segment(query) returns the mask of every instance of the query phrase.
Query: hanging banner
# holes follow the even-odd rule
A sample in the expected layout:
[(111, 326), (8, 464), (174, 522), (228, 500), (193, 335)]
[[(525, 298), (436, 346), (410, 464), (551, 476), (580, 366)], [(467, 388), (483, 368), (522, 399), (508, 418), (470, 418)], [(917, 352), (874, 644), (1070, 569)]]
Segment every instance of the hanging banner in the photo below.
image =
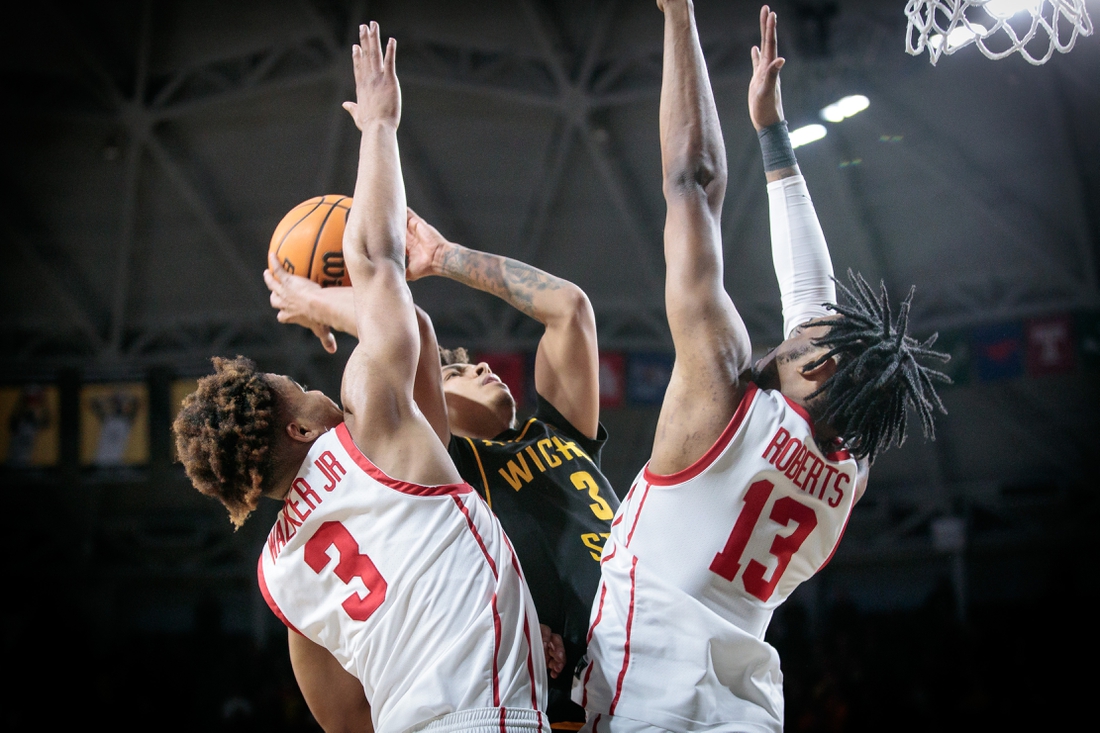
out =
[(0, 386), (0, 464), (12, 467), (44, 467), (55, 466), (59, 463), (60, 447), (60, 430), (59, 426), (60, 404), (59, 389), (54, 385), (27, 384)]
[(525, 400), (525, 392), (527, 383), (524, 354), (517, 352), (478, 353), (475, 358), (475, 363), (485, 362), (490, 368), (509, 388), (518, 408), (523, 407)]
[(1023, 329), (1020, 323), (1007, 323), (977, 328), (971, 332), (975, 371), (980, 381), (987, 382), (1011, 379), (1021, 376), (1024, 371), (1024, 338)]
[(1073, 372), (1076, 367), (1076, 346), (1074, 341), (1072, 319), (1068, 314), (1050, 317), (1030, 319), (1025, 324), (1027, 339), (1026, 365), (1028, 375), (1033, 377)]
[(630, 356), (627, 372), (628, 376), (628, 397), (632, 403), (643, 405), (661, 405), (671, 376), (673, 364), (673, 355), (665, 353), (637, 353)]
[(625, 358), (622, 352), (608, 352), (600, 351), (599, 356), (599, 396), (601, 408), (614, 408), (621, 407), (625, 400)]
[(81, 464), (87, 466), (128, 466), (146, 464), (149, 459), (148, 434), (148, 391), (145, 383), (129, 382), (90, 384), (82, 387), (80, 395), (80, 432)]

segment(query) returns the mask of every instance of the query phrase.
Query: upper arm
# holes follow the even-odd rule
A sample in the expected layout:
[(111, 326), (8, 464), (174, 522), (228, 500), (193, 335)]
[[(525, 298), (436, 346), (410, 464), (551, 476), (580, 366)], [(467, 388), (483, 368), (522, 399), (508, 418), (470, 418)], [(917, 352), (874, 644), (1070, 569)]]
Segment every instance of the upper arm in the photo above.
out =
[(414, 381), (413, 394), (414, 400), (444, 446), (449, 444), (451, 434), (449, 427), (447, 407), (442, 387), (441, 365), (437, 340), (430, 317), (417, 305), (416, 312), (420, 338), (420, 352)]
[(403, 275), (394, 264), (367, 262), (353, 278), (359, 277), (354, 286), (355, 315), (360, 339), (345, 368), (342, 393), (345, 409), (353, 413), (369, 412), (368, 419), (383, 432), (392, 432), (412, 408), (414, 379), (420, 350), (419, 331), (411, 296)]
[(587, 437), (594, 438), (598, 432), (599, 414), (599, 364), (595, 317), (590, 303), (584, 292), (573, 284), (558, 291), (562, 306), (555, 317), (547, 319), (545, 332), (538, 345), (535, 362), (535, 382), (537, 392), (557, 409), (565, 419)]
[(288, 643), (291, 662), (295, 677), (311, 712), (323, 729), (330, 733), (334, 731), (355, 731), (373, 733), (373, 724), (370, 705), (366, 698), (362, 683), (342, 667), (329, 651), (296, 632), (288, 629)]
[(744, 390), (741, 377), (750, 364), (751, 345), (747, 330), (724, 285), (719, 207), (713, 207), (703, 186), (687, 182), (682, 188), (672, 187), (666, 192), (668, 203), (664, 240), (666, 267), (665, 306), (676, 354), (674, 366), (659, 416), (650, 467), (657, 473), (670, 474), (690, 466), (710, 448), (733, 416)]

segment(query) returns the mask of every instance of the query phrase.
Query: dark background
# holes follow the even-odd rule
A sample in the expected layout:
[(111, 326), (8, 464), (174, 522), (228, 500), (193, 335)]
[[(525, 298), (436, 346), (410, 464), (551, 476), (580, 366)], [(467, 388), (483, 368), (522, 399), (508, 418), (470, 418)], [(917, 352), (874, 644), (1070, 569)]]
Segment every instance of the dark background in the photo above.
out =
[[(399, 135), (410, 205), (455, 241), (525, 260), (581, 285), (594, 303), (602, 348), (631, 354), (672, 352), (663, 313), (662, 200), (657, 122), (662, 18), (650, 0), (296, 1), (225, 3), (34, 3), (8, 24), (0, 55), (8, 132), (0, 139), (3, 161), (0, 377), (5, 384), (52, 383), (61, 388), (61, 465), (37, 470), (2, 469), (10, 582), (4, 601), (5, 657), (16, 681), (5, 687), (4, 715), (12, 731), (49, 720), (104, 721), (117, 727), (307, 729), (311, 725), (286, 662), (284, 632), (256, 591), (255, 561), (276, 507), (268, 505), (235, 534), (220, 507), (196, 494), (169, 455), (170, 382), (207, 372), (211, 354), (242, 355), (336, 395), (349, 340), (331, 357), (302, 329), (277, 325), (260, 275), (271, 230), (287, 210), (310, 196), (352, 192), (358, 135), (338, 104), (352, 95), (349, 51), (357, 23), (373, 18), (396, 39), (405, 110)], [(1037, 68), (1015, 56), (992, 62), (970, 47), (938, 61), (905, 55), (904, 0), (777, 1), (786, 114), (794, 128), (846, 93), (865, 94), (871, 107), (797, 152), (840, 273), (852, 266), (899, 297), (916, 283), (912, 329), (921, 336), (940, 330), (963, 366), (978, 334), (1008, 334), (1040, 319), (1068, 317), (1076, 330), (1077, 360), (1061, 373), (958, 371), (934, 444), (916, 436), (881, 457), (834, 561), (779, 610), (769, 634), (784, 659), (789, 730), (939, 730), (1046, 723), (1083, 703), (1086, 679), (1069, 668), (1097, 638), (1085, 615), (1099, 595), (1096, 567), (1098, 370), (1086, 336), (1100, 305), (1100, 42), (1095, 34)], [(767, 202), (758, 148), (745, 108), (750, 46), (758, 42), (757, 3), (698, 0), (697, 15), (727, 146), (730, 180), (723, 219), (727, 285), (759, 351), (779, 341), (781, 320), (768, 246)], [(143, 381), (150, 393), (150, 464), (126, 469), (79, 467), (79, 386), (104, 379)], [(413, 284), (445, 344), (482, 352), (531, 352), (537, 326), (491, 298), (445, 281)], [(630, 403), (604, 412), (606, 473), (621, 494), (648, 456), (657, 409)], [(933, 526), (945, 517), (961, 520), (966, 543), (955, 550), (934, 541)]]

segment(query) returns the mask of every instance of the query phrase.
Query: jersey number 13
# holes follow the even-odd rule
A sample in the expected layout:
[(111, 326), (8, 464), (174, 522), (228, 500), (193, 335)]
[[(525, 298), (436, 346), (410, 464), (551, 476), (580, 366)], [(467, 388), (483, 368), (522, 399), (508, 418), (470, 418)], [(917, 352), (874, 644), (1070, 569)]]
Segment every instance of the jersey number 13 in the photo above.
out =
[[(797, 524), (795, 530), (788, 536), (775, 536), (769, 551), (779, 560), (770, 578), (764, 578), (767, 568), (755, 559), (750, 559), (742, 575), (742, 582), (749, 593), (763, 602), (768, 601), (793, 556), (816, 526), (818, 521), (814, 510), (790, 497), (780, 497), (773, 506), (768, 518), (783, 526), (788, 526), (792, 520)], [(744, 552), (774, 487), (772, 481), (760, 480), (751, 485), (745, 495), (745, 505), (738, 517), (723, 550), (715, 555), (709, 569), (729, 581), (733, 581), (741, 569)]]

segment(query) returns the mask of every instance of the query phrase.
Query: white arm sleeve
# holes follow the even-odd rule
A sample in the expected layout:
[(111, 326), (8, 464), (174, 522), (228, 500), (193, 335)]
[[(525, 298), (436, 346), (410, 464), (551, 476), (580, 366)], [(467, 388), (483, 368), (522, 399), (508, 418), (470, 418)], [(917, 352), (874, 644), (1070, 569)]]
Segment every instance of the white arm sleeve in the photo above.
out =
[(788, 338), (795, 328), (809, 320), (830, 314), (822, 304), (836, 302), (836, 293), (831, 260), (826, 241), (802, 175), (798, 175), (769, 183), (767, 187), (769, 200), (773, 263), (781, 294), (784, 338)]

